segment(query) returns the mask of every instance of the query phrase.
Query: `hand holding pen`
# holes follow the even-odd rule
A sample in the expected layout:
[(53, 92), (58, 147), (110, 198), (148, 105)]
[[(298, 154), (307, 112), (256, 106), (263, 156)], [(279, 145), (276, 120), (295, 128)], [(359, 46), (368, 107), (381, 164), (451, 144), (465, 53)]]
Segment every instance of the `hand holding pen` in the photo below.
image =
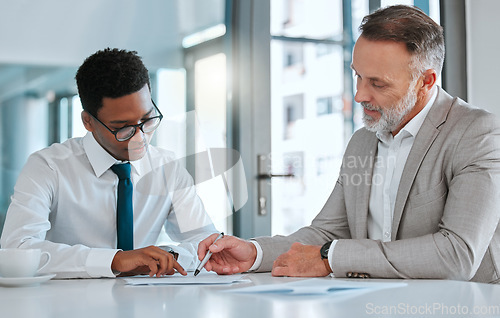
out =
[(244, 272), (248, 271), (256, 261), (257, 253), (256, 245), (250, 241), (242, 239), (229, 235), (224, 235), (220, 234), (216, 239), (216, 233), (208, 237), (199, 243), (198, 250), (198, 256), (200, 260), (203, 256), (202, 264), (198, 267), (198, 271), (205, 267), (207, 271), (213, 271), (219, 274), (227, 275)]
[[(201, 270), (206, 264), (212, 255), (212, 253), (209, 249), (207, 253), (199, 265), (196, 269), (194, 273), (194, 276), (197, 276)], [(217, 237), (212, 244), (212, 245), (216, 243), (215, 242), (224, 236), (224, 234), (222, 231)]]

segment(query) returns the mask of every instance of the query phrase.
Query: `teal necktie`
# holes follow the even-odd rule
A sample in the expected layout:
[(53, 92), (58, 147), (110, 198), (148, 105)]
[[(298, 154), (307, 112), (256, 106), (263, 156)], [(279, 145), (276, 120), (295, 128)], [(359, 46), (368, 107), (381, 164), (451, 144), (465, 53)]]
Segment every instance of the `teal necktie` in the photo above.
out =
[(133, 250), (133, 210), (132, 201), (133, 187), (130, 177), (131, 166), (129, 162), (124, 164), (116, 164), (111, 167), (112, 171), (119, 177), (117, 205), (117, 248), (125, 251), (129, 250)]

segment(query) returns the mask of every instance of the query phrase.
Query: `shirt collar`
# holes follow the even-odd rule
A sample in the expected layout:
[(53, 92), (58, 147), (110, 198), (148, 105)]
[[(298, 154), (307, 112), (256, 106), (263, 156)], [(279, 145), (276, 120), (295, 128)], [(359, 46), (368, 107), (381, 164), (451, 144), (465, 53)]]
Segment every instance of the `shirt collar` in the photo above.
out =
[[(83, 146), (86, 154), (95, 173), (98, 178), (105, 172), (113, 165), (119, 163), (125, 163), (122, 161), (117, 160), (106, 151), (95, 139), (91, 132), (87, 132), (87, 133), (83, 138)], [(144, 171), (144, 166), (145, 162), (144, 157), (138, 160), (130, 162), (132, 168), (132, 172), (134, 172), (140, 176)]]
[[(437, 89), (435, 85), (432, 90), (432, 96), (422, 110), (408, 122), (394, 138), (395, 138), (401, 135), (410, 135), (415, 137), (421, 127), (437, 96)], [(377, 132), (376, 135), (379, 140), (383, 142), (386, 142), (393, 139), (391, 132)]]

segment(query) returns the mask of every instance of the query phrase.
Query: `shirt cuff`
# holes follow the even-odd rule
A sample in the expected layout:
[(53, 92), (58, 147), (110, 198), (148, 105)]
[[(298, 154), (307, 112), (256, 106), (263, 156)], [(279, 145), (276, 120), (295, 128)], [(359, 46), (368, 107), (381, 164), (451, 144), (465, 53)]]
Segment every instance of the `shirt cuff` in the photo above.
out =
[(256, 248), (257, 252), (256, 260), (255, 261), (251, 268), (247, 271), (249, 272), (257, 270), (260, 266), (262, 262), (263, 256), (263, 251), (260, 245), (257, 241), (253, 240), (250, 240), (250, 242), (254, 244)]
[(97, 278), (102, 277), (116, 277), (111, 268), (111, 265), (115, 255), (119, 250), (110, 249), (92, 248), (89, 253), (87, 257), (85, 265), (87, 273), (91, 277)]
[(335, 277), (333, 273), (334, 265), (333, 254), (334, 248), (338, 240), (333, 240), (331, 244), (328, 253), (328, 260), (331, 270), (332, 268), (332, 273), (330, 273), (331, 278), (332, 277)]

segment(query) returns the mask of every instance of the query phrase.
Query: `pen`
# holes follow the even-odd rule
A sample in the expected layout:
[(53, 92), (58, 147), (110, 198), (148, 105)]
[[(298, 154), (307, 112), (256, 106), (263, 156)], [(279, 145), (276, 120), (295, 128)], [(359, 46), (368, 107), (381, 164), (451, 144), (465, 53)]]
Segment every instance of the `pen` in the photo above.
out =
[[(199, 265), (196, 269), (194, 273), (194, 276), (197, 276), (201, 270), (203, 268), (210, 258), (212, 254), (212, 253), (209, 249), (207, 253)], [(225, 233), (221, 232), (212, 244), (212, 245), (218, 240), (224, 236), (224, 234)]]

